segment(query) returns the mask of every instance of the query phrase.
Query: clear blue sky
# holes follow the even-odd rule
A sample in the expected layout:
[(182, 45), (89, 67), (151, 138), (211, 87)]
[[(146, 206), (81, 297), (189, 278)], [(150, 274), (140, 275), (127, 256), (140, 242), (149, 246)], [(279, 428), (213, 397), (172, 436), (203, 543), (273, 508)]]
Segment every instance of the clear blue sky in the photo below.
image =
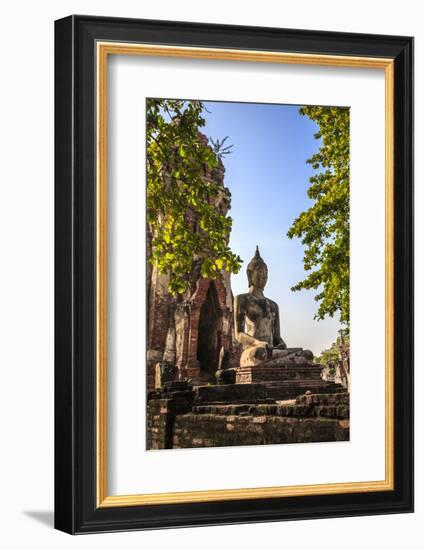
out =
[(232, 250), (244, 260), (240, 273), (232, 276), (232, 288), (235, 295), (247, 291), (246, 267), (258, 244), (262, 256), (268, 265), (269, 276), (265, 294), (279, 304), (282, 336), (289, 347), (301, 347), (312, 350), (316, 354), (329, 347), (336, 338), (339, 327), (338, 319), (313, 320), (318, 305), (314, 299), (315, 291), (292, 292), (289, 288), (306, 276), (303, 267), (303, 247), (299, 239), (288, 240), (287, 232), (292, 222), (300, 213), (312, 204), (306, 193), (313, 170), (306, 161), (318, 149), (320, 142), (313, 137), (318, 128), (314, 122), (299, 114), (299, 106), (218, 102), (204, 102), (209, 113), (205, 113), (206, 125), (201, 131), (215, 140), (229, 136), (227, 142), (233, 145), (233, 152), (224, 158), (225, 173), (225, 184), (232, 192), (232, 204), (230, 214), (234, 220), (230, 243)]

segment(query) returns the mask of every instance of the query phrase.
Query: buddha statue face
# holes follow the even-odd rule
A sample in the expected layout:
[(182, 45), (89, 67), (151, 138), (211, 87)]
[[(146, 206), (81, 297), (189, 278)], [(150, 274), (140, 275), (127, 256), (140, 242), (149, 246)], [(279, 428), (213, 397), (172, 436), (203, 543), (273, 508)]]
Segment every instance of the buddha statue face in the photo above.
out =
[(259, 266), (257, 268), (252, 271), (251, 272), (251, 286), (253, 286), (262, 290), (264, 289), (267, 282), (268, 276), (267, 266)]
[(266, 264), (260, 255), (258, 247), (257, 246), (255, 255), (249, 263), (247, 267), (247, 275), (248, 279), (249, 287), (254, 287), (263, 290), (267, 282), (268, 276), (268, 269)]

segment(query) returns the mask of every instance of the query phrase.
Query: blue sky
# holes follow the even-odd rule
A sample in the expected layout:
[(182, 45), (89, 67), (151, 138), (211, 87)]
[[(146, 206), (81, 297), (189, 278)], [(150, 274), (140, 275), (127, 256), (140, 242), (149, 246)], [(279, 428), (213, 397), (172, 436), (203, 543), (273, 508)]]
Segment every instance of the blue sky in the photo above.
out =
[(215, 140), (229, 136), (226, 143), (233, 144), (233, 152), (224, 158), (225, 172), (225, 184), (232, 192), (232, 205), (229, 214), (234, 218), (230, 243), (232, 250), (241, 256), (244, 262), (239, 274), (232, 276), (232, 288), (235, 295), (247, 291), (246, 267), (258, 244), (262, 256), (268, 265), (269, 276), (265, 294), (279, 304), (282, 336), (289, 347), (301, 347), (312, 350), (316, 354), (329, 347), (336, 338), (339, 327), (338, 319), (313, 320), (318, 305), (314, 299), (315, 291), (292, 292), (289, 288), (306, 276), (303, 267), (303, 247), (299, 239), (289, 240), (286, 233), (295, 218), (312, 204), (306, 193), (313, 170), (306, 161), (319, 148), (319, 141), (313, 137), (318, 127), (306, 117), (299, 114), (299, 106), (218, 102), (204, 102), (209, 113), (205, 113), (206, 125), (201, 131)]

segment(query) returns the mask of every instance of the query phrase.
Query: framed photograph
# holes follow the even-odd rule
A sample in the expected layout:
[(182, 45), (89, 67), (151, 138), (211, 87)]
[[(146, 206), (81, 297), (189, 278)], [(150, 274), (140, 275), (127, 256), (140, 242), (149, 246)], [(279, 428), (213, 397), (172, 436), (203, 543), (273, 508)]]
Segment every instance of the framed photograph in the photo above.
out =
[(413, 507), (413, 38), (403, 37), (79, 16), (71, 16), (55, 22), (55, 527), (72, 534), (79, 533), (409, 512)]

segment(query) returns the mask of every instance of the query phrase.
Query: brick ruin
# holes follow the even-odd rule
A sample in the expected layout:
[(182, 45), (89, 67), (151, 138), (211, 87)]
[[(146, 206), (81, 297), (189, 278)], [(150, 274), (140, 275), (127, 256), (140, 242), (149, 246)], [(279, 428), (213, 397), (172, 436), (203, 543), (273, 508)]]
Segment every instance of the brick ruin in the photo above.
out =
[[(222, 348), (228, 351), (234, 361), (238, 361), (237, 348), (233, 340), (233, 298), (230, 282), (230, 273), (222, 271), (219, 278), (211, 279), (195, 276), (190, 289), (183, 296), (173, 297), (168, 290), (168, 275), (162, 273), (147, 261), (148, 328), (147, 345), (147, 390), (154, 390), (154, 373), (156, 363), (164, 361), (174, 364), (178, 370), (177, 379), (182, 380), (189, 378), (195, 385), (215, 383), (215, 373), (218, 367), (219, 353)], [(221, 163), (216, 169), (205, 171), (204, 177), (217, 183), (222, 190), (217, 196), (210, 199), (216, 208), (223, 214), (227, 214), (231, 204), (231, 195), (229, 189), (224, 186), (224, 168)], [(149, 258), (151, 249), (152, 235), (147, 231), (147, 254)], [(200, 135), (200, 139), (207, 140), (206, 136)]]
[(269, 397), (265, 387), (259, 384), (247, 385), (210, 386), (190, 387), (181, 382), (164, 388), (156, 392), (155, 398), (148, 401), (147, 449), (159, 449), (209, 447), (342, 441), (349, 441), (349, 395), (345, 392), (336, 391), (330, 394), (313, 394), (307, 393), (291, 400), (280, 401)]
[(153, 272), (150, 305), (147, 360), (148, 372), (148, 389), (154, 389), (154, 371), (156, 363), (163, 361), (173, 363), (177, 367), (179, 381), (189, 377), (195, 385), (215, 383), (215, 373), (218, 368), (219, 353), (222, 347), (233, 352), (231, 290), (228, 275), (221, 280), (199, 279), (194, 293), (184, 300), (178, 301), (167, 293), (166, 281), (167, 277), (158, 273), (154, 267)]

